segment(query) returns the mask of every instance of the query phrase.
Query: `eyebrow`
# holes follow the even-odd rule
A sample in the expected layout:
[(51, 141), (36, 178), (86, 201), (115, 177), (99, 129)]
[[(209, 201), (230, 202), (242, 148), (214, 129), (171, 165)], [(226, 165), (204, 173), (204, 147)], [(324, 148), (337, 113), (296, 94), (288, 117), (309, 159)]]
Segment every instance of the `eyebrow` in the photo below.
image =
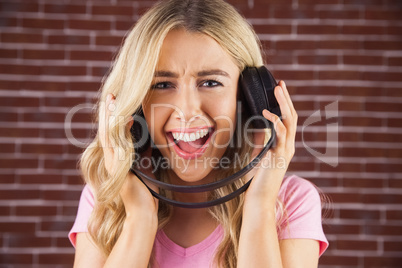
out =
[[(200, 77), (212, 75), (217, 75), (224, 76), (230, 78), (230, 75), (226, 72), (222, 70), (218, 69), (212, 69), (210, 70), (204, 70), (197, 73), (197, 76)], [(168, 71), (161, 70), (155, 72), (154, 77), (170, 77), (177, 78), (180, 76), (176, 73)]]

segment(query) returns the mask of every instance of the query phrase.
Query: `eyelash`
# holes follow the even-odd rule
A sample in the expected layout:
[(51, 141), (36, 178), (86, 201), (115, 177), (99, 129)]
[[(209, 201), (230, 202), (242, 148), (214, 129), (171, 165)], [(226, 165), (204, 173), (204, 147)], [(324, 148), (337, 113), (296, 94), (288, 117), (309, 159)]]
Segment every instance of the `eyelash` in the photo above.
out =
[[(158, 86), (163, 84), (165, 85), (174, 86), (173, 83), (166, 81), (162, 81), (164, 82), (159, 82), (152, 85), (151, 88), (154, 89), (165, 89), (169, 87), (167, 87), (159, 88)], [(210, 88), (221, 86), (223, 86), (223, 84), (217, 80), (209, 79), (210, 80), (205, 80), (200, 83), (202, 85), (208, 82), (211, 82), (215, 84), (212, 86), (207, 86)]]

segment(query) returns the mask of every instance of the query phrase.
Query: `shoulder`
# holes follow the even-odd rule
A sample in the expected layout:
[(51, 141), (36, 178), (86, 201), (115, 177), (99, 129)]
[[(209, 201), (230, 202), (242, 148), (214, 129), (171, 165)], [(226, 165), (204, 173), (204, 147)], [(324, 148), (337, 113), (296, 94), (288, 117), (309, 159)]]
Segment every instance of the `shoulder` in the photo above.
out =
[(279, 196), (283, 198), (283, 201), (293, 197), (294, 198), (299, 198), (308, 197), (319, 196), (319, 193), (317, 187), (312, 183), (306, 179), (300, 177), (296, 175), (291, 175), (283, 179), (283, 181), (279, 192)]
[(284, 208), (289, 216), (296, 215), (300, 216), (304, 214), (316, 214), (321, 216), (321, 197), (317, 187), (312, 183), (305, 179), (295, 175), (292, 175), (285, 178), (283, 182), (278, 195), (279, 199), (283, 204)]
[(319, 241), (320, 245), (320, 257), (328, 246), (328, 242), (323, 231), (322, 224), (322, 219), (321, 212), (322, 208), (320, 191), (318, 189), (315, 185), (307, 180), (294, 175), (284, 178), (278, 197), (283, 206), (282, 215), (278, 215), (279, 224), (280, 228), (278, 233), (279, 239), (298, 239), (311, 239)]

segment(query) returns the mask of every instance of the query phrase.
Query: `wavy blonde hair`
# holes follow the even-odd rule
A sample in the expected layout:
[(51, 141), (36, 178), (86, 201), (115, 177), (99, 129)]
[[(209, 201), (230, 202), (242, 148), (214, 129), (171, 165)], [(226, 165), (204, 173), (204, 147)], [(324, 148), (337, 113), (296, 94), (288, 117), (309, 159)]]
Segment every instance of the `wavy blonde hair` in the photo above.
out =
[[(92, 238), (105, 256), (109, 255), (121, 232), (125, 216), (124, 206), (119, 194), (125, 178), (133, 160), (134, 147), (131, 134), (126, 126), (131, 117), (141, 106), (150, 87), (164, 39), (170, 30), (181, 27), (190, 32), (203, 33), (216, 40), (227, 53), (235, 60), (240, 72), (247, 66), (260, 66), (264, 64), (260, 41), (249, 23), (229, 4), (221, 0), (169, 0), (159, 2), (143, 15), (129, 33), (107, 77), (104, 81), (101, 90), (98, 105), (105, 102), (107, 94), (112, 93), (116, 98), (116, 108), (107, 130), (108, 135), (115, 152), (114, 166), (120, 166), (112, 174), (108, 174), (105, 168), (102, 148), (98, 134), (86, 149), (81, 158), (80, 165), (83, 177), (93, 190), (96, 202), (89, 223), (89, 231)], [(224, 232), (223, 239), (215, 255), (215, 261), (219, 267), (236, 267), (237, 259), (237, 252), (242, 218), (243, 202), (243, 194), (230, 201), (209, 209), (210, 214), (223, 226)], [(228, 148), (225, 155), (233, 160), (236, 154), (242, 159), (251, 153), (252, 149), (243, 139), (239, 141), (243, 144), (237, 148)], [(216, 190), (211, 194), (210, 199), (225, 196), (245, 184), (244, 180), (238, 180), (236, 183)], [(169, 220), (172, 208), (160, 202), (159, 213), (159, 228), (163, 227)], [(241, 169), (243, 166), (235, 165), (230, 168), (223, 170), (218, 179), (225, 177)], [(157, 171), (157, 177), (162, 180), (168, 180), (163, 171)], [(235, 131), (233, 139), (238, 139)], [(252, 140), (251, 136), (247, 137)]]

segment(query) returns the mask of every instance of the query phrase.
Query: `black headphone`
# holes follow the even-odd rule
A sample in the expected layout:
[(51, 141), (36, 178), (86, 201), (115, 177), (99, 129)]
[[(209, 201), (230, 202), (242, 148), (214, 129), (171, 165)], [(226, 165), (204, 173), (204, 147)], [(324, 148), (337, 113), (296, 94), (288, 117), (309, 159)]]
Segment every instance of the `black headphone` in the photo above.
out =
[[(232, 183), (246, 174), (257, 165), (267, 152), (274, 144), (276, 137), (272, 122), (265, 119), (262, 115), (262, 111), (266, 109), (280, 117), (281, 117), (280, 107), (274, 95), (274, 89), (277, 83), (272, 75), (264, 65), (259, 67), (246, 67), (240, 75), (238, 87), (245, 107), (245, 111), (246, 119), (252, 119), (253, 127), (259, 129), (270, 128), (272, 133), (270, 139), (259, 154), (247, 165), (244, 168), (228, 177), (211, 183), (201, 185), (191, 186), (174, 185), (153, 179), (141, 171), (132, 166), (130, 170), (145, 184), (153, 196), (169, 204), (180, 207), (189, 208), (202, 208), (216, 205), (227, 201), (237, 196), (247, 189), (252, 179), (244, 185), (230, 194), (221, 198), (199, 203), (186, 203), (170, 199), (153, 191), (144, 181), (145, 180), (163, 189), (172, 191), (188, 193), (207, 192), (224, 186)], [(144, 116), (141, 108), (133, 115), (134, 121), (131, 131), (135, 144), (134, 148), (136, 153), (140, 154), (149, 148), (151, 141), (149, 136), (144, 138), (144, 134), (149, 135), (146, 128), (143, 123), (145, 122)]]

